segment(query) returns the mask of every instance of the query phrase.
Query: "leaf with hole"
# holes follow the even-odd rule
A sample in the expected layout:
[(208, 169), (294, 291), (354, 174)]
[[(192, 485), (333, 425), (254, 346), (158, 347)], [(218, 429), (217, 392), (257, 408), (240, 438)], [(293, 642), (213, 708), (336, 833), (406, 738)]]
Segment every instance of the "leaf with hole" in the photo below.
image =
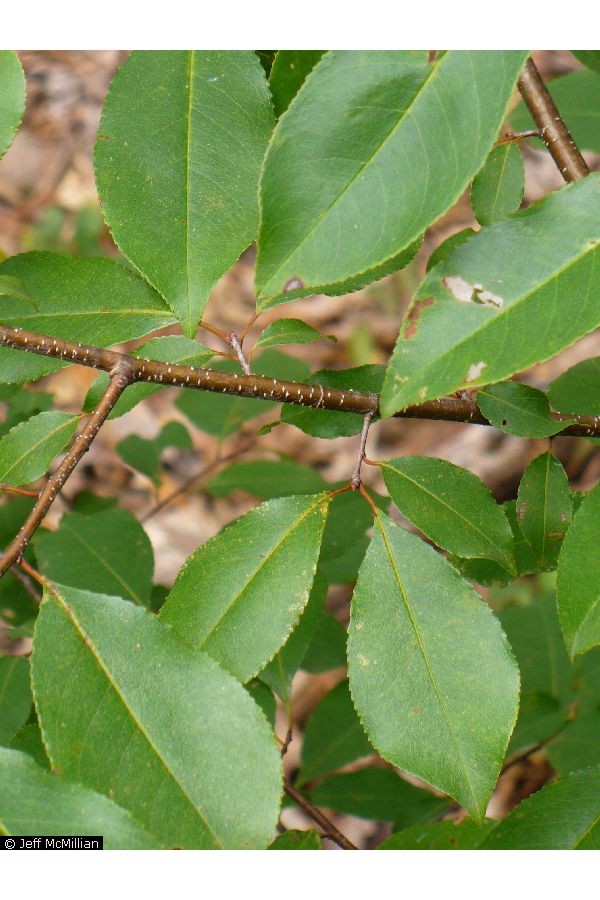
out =
[(382, 415), (388, 416), (408, 406), (460, 390), (503, 380), (554, 355), (600, 325), (600, 309), (595, 299), (600, 282), (600, 267), (596, 264), (600, 248), (600, 220), (596, 212), (600, 201), (600, 175), (593, 174), (551, 194), (529, 208), (481, 230), (428, 273), (416, 293), (404, 321), (384, 383), (381, 402)]
[(185, 563), (160, 613), (162, 621), (169, 623), (184, 640), (210, 654), (228, 671), (242, 681), (247, 681), (259, 672), (282, 646), (297, 623), (308, 601), (314, 578), (330, 496), (325, 493), (313, 495), (280, 498), (265, 502), (242, 517), (196, 551)]
[(259, 311), (303, 295), (347, 293), (402, 267), (411, 258), (402, 256), (409, 246), (417, 247), (423, 231), (453, 204), (483, 164), (505, 115), (510, 97), (526, 55), (520, 51), (492, 52), (450, 51), (431, 65), (423, 51), (329, 51), (318, 63), (284, 116), (278, 122), (265, 157), (260, 186), (261, 218), (256, 276), (257, 304)]
[(552, 436), (565, 428), (575, 420), (566, 419), (558, 422), (551, 414), (548, 399), (543, 392), (520, 382), (508, 381), (477, 390), (477, 405), (492, 425), (506, 433), (522, 437), (537, 438)]
[(350, 685), (354, 702), (371, 743), (386, 760), (455, 798), (476, 820), (481, 821), (498, 776), (517, 714), (520, 674), (500, 625), (485, 602), (445, 559), (417, 537), (404, 531), (381, 512), (376, 518), (373, 537), (353, 594), (348, 646)]
[(117, 245), (167, 301), (183, 325), (185, 335), (193, 337), (211, 289), (254, 239), (258, 224), (257, 186), (260, 166), (273, 125), (274, 118), (265, 74), (256, 55), (250, 51), (170, 51), (135, 51), (121, 67), (112, 81), (100, 123), (95, 152), (96, 180), (106, 219)]
[(281, 761), (273, 734), (263, 715), (243, 687), (206, 654), (180, 640), (173, 630), (142, 608), (118, 598), (60, 586), (46, 594), (35, 629), (32, 678), (41, 729), (53, 768), (66, 778), (110, 796), (167, 846), (188, 849), (263, 849), (271, 842), (279, 812), (281, 789)]

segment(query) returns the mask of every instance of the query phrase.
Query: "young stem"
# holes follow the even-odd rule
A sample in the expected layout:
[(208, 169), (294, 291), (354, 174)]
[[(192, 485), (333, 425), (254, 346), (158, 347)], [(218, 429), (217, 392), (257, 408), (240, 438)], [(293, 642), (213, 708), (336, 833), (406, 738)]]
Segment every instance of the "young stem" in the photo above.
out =
[(236, 354), (242, 368), (246, 375), (251, 375), (251, 368), (245, 355), (242, 348), (242, 342), (234, 332), (230, 332), (229, 341)]
[(529, 57), (518, 82), (519, 90), (526, 105), (539, 130), (540, 135), (565, 181), (570, 182), (578, 180), (588, 175), (590, 171), (565, 124), (532, 59)]
[(20, 561), (25, 548), (41, 523), (53, 502), (82, 457), (86, 453), (115, 404), (131, 380), (131, 370), (125, 360), (111, 371), (109, 384), (93, 413), (52, 476), (48, 480), (20, 531), (0, 558), (0, 577), (15, 563)]
[(326, 816), (306, 798), (285, 778), (284, 785), (285, 793), (313, 819), (323, 830), (326, 836), (336, 843), (340, 848), (348, 850), (356, 850), (358, 849), (348, 838), (344, 836)]
[(361, 469), (363, 461), (365, 458), (366, 448), (366, 444), (369, 430), (374, 413), (370, 411), (365, 414), (361, 432), (358, 452), (354, 471), (350, 483), (353, 490), (359, 490), (361, 486)]

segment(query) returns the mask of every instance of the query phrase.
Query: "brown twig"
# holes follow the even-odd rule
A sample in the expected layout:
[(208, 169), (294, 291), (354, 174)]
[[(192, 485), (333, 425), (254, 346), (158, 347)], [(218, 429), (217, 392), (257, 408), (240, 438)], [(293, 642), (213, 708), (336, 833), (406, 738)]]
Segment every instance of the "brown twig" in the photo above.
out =
[[(133, 357), (110, 350), (29, 332), (0, 324), (0, 345), (55, 358), (110, 372), (121, 363), (129, 367), (131, 382), (150, 382), (253, 398), (364, 415), (369, 412), (379, 415), (379, 395), (375, 393), (332, 388), (317, 384), (309, 385), (256, 375), (244, 375), (166, 363)], [(490, 425), (473, 400), (466, 396), (462, 397), (450, 396), (407, 407), (396, 413), (394, 417)], [(559, 432), (560, 436), (600, 437), (600, 417), (575, 415), (567, 416), (555, 415), (556, 420), (570, 419), (576, 421)]]
[(0, 558), (0, 577), (14, 564), (20, 561), (24, 550), (34, 533), (41, 523), (52, 503), (89, 447), (120, 396), (131, 381), (131, 370), (126, 358), (122, 358), (110, 371), (110, 381), (96, 408), (80, 433), (75, 439), (61, 463), (43, 488), (31, 512), (15, 538)]
[(570, 182), (578, 180), (589, 174), (589, 169), (565, 124), (532, 59), (529, 57), (518, 82), (519, 90), (526, 105), (539, 130), (540, 135), (565, 181)]
[(364, 458), (365, 460), (366, 443), (371, 422), (373, 418), (374, 412), (370, 411), (365, 414), (360, 437), (360, 440), (355, 467), (350, 482), (352, 490), (359, 490), (361, 486), (361, 469)]
[(251, 375), (251, 368), (242, 348), (242, 342), (234, 332), (231, 332), (229, 336), (229, 341), (237, 356), (239, 362), (243, 370), (246, 375)]
[(0, 484), (0, 491), (14, 494), (31, 498), (39, 498), (39, 492), (20, 488), (2, 484)]
[(202, 320), (199, 320), (198, 327), (207, 331), (217, 337), (223, 341), (227, 344), (229, 343), (226, 333), (219, 329)]
[(305, 797), (285, 778), (284, 785), (284, 792), (299, 806), (323, 829), (325, 836), (334, 842), (341, 848), (347, 850), (357, 850), (358, 848), (346, 837), (337, 828), (326, 816)]
[(533, 137), (537, 137), (541, 139), (541, 135), (538, 129), (531, 129), (521, 132), (506, 132), (495, 144), (500, 145), (507, 143), (519, 141)]

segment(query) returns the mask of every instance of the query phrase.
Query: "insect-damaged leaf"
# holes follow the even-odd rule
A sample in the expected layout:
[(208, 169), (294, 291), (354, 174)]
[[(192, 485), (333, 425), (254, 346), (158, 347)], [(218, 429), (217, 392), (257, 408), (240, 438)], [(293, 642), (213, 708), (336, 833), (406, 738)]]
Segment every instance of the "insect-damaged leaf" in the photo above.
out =
[(119, 598), (58, 586), (46, 595), (35, 630), (32, 671), (37, 713), (52, 766), (65, 777), (112, 797), (167, 846), (188, 849), (264, 849), (272, 838), (279, 810), (281, 787), (281, 760), (274, 738), (265, 718), (243, 687), (210, 657), (184, 643), (151, 613)]
[(595, 174), (563, 188), (528, 209), (483, 229), (430, 271), (416, 293), (399, 336), (383, 387), (381, 406), (384, 415), (390, 415), (408, 405), (441, 396), (460, 389), (502, 380), (550, 357), (600, 325), (600, 308), (596, 299), (600, 283), (599, 251), (600, 219), (597, 212), (600, 199), (600, 176)]
[(281, 647), (298, 621), (307, 603), (315, 574), (330, 494), (321, 494), (280, 498), (265, 502), (242, 517), (196, 551), (184, 565), (160, 613), (160, 618), (171, 625), (178, 634), (195, 647), (203, 649), (240, 680), (247, 681), (259, 672)]
[(372, 744), (386, 760), (449, 794), (468, 810), (480, 822), (497, 779), (517, 713), (519, 685), (519, 671), (498, 621), (478, 594), (443, 557), (417, 537), (403, 530), (381, 512), (375, 522), (374, 535), (361, 568), (353, 597), (348, 646), (350, 683), (353, 700)]
[(517, 381), (505, 381), (477, 391), (477, 404), (490, 423), (506, 433), (529, 438), (552, 436), (565, 428), (575, 420), (567, 420), (557, 421), (551, 414), (548, 399), (543, 392)]
[(451, 206), (483, 163), (502, 122), (516, 79), (527, 55), (520, 51), (494, 52), (449, 51), (430, 66), (423, 51), (330, 51), (321, 59), (284, 116), (279, 121), (266, 155), (261, 181), (261, 219), (256, 280), (259, 310), (312, 293), (340, 294), (354, 290), (403, 266), (410, 260), (400, 255), (418, 240), (425, 228)]
[(257, 187), (259, 170), (274, 121), (265, 72), (252, 51), (135, 51), (120, 68), (112, 82), (101, 119), (95, 153), (96, 179), (106, 218), (119, 248), (168, 301), (188, 336), (192, 338), (212, 287), (254, 239), (258, 221)]

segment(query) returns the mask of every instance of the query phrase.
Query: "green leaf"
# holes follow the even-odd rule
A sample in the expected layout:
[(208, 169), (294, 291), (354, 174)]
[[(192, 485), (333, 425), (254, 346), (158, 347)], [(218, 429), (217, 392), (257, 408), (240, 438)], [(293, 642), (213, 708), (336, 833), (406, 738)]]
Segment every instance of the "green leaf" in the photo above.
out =
[(317, 674), (346, 666), (346, 651), (347, 633), (345, 628), (339, 620), (329, 613), (325, 612), (315, 630), (313, 637), (303, 658), (301, 668), (312, 674)]
[(160, 457), (163, 450), (169, 447), (188, 450), (192, 449), (191, 437), (181, 422), (173, 421), (165, 425), (155, 439), (145, 439), (136, 434), (130, 434), (118, 443), (116, 447), (117, 453), (126, 464), (151, 479), (156, 485), (160, 484)]
[(440, 547), (461, 557), (493, 559), (510, 570), (514, 567), (512, 533), (502, 507), (497, 504), (485, 484), (469, 471), (443, 460), (432, 457), (404, 457), (380, 464), (384, 481), (394, 503), (407, 518)]
[(298, 319), (279, 319), (267, 326), (256, 341), (255, 348), (266, 347), (283, 344), (308, 344), (321, 339), (336, 340), (335, 336), (322, 334), (306, 323)]
[(446, 821), (417, 825), (392, 835), (378, 846), (377, 850), (468, 850), (477, 849), (479, 845), (488, 832), (495, 826), (495, 822), (488, 820), (481, 826), (470, 820), (457, 824), (452, 821)]
[(557, 701), (544, 694), (525, 694), (521, 699), (518, 720), (512, 735), (507, 754), (509, 760), (514, 754), (518, 754), (529, 748), (535, 748), (537, 744), (545, 743), (565, 726), (567, 713), (565, 709), (560, 707)]
[(600, 250), (600, 221), (597, 211), (600, 200), (600, 176), (594, 174), (551, 194), (526, 210), (481, 230), (427, 275), (417, 291), (405, 318), (387, 374), (382, 393), (382, 413), (388, 416), (406, 406), (469, 387), (499, 381), (552, 356), (600, 325), (600, 309), (595, 299), (600, 282), (600, 268), (595, 264)]
[(499, 623), (478, 594), (443, 557), (417, 537), (404, 531), (381, 512), (375, 522), (374, 534), (361, 569), (353, 597), (348, 646), (350, 684), (354, 702), (372, 744), (384, 758), (456, 799), (480, 822), (497, 779), (517, 713), (519, 685), (518, 669)]
[(288, 830), (279, 835), (267, 849), (272, 850), (321, 850), (321, 840), (319, 834), (313, 830), (304, 831), (298, 830)]
[(22, 118), (25, 106), (26, 92), (25, 76), (19, 59), (15, 52), (3, 49), (0, 53), (0, 159), (4, 154), (11, 143)]
[[(16, 308), (13, 300), (0, 297), (0, 320), (6, 325), (23, 328), (38, 333), (104, 347), (143, 336), (150, 331), (173, 324), (174, 317), (160, 296), (131, 270), (113, 259), (101, 258), (87, 259), (59, 253), (31, 252), (12, 257), (4, 262), (0, 268), (2, 274), (20, 279), (36, 306), (21, 304)], [(64, 362), (17, 350), (2, 348), (0, 352), (0, 381), (7, 383), (31, 381), (65, 366)]]
[(301, 766), (297, 783), (301, 785), (323, 775), (330, 773), (359, 758), (371, 754), (373, 749), (358, 718), (351, 698), (347, 681), (343, 681), (327, 694), (311, 714), (306, 726), (301, 754)]
[(258, 224), (257, 190), (259, 170), (274, 122), (265, 72), (252, 51), (135, 51), (120, 68), (112, 82), (101, 119), (95, 153), (96, 181), (107, 221), (119, 248), (168, 301), (188, 337), (193, 337), (211, 289), (254, 239)]
[(557, 411), (586, 415), (600, 415), (600, 356), (579, 362), (556, 379), (548, 388), (548, 396), (551, 404)]
[(600, 643), (600, 596), (598, 588), (600, 581), (600, 544), (598, 540), (598, 523), (600, 519), (600, 483), (585, 498), (574, 516), (570, 527), (563, 542), (558, 562), (557, 601), (560, 622), (565, 642), (571, 658), (588, 651)]
[(277, 701), (272, 691), (268, 686), (257, 679), (254, 679), (244, 686), (253, 699), (263, 712), (271, 727), (274, 728), (275, 724), (277, 708)]
[(321, 50), (279, 50), (276, 55), (269, 76), (269, 86), (272, 94), (275, 113), (277, 119), (286, 110), (309, 74), (322, 57), (325, 51)]
[(7, 744), (28, 719), (32, 704), (29, 669), (29, 660), (23, 657), (4, 656), (0, 658), (0, 744)]
[(594, 767), (568, 776), (543, 788), (525, 800), (504, 820), (493, 829), (479, 847), (483, 850), (540, 850), (597, 849), (600, 844), (600, 768)]
[(547, 747), (548, 758), (553, 768), (559, 775), (563, 775), (586, 768), (600, 765), (600, 711), (596, 709), (583, 714), (578, 714), (573, 721), (568, 724)]
[[(222, 441), (235, 432), (247, 421), (278, 407), (274, 402), (201, 391), (181, 391), (175, 405), (187, 417), (201, 430), (213, 435)], [(303, 361), (290, 358), (270, 349), (260, 355), (253, 363), (253, 373), (286, 380), (305, 381), (311, 370)], [(236, 363), (228, 361), (211, 366), (214, 370), (240, 373), (240, 367)]]
[(467, 227), (451, 235), (436, 248), (428, 259), (426, 267), (427, 272), (439, 263), (446, 259), (460, 246), (477, 232), (472, 228)]
[(76, 415), (55, 411), (41, 413), (17, 425), (0, 439), (0, 482), (13, 486), (34, 482), (48, 470), (53, 460), (69, 443), (76, 431), (79, 419)]
[(242, 517), (196, 551), (183, 566), (160, 614), (162, 620), (171, 624), (177, 633), (196, 648), (201, 648), (212, 656), (229, 672), (242, 681), (247, 681), (258, 673), (282, 646), (297, 623), (308, 601), (316, 568), (329, 500), (328, 493), (314, 495), (280, 498), (265, 502)]
[(276, 497), (318, 492), (328, 487), (328, 483), (313, 468), (295, 463), (291, 460), (283, 459), (277, 461), (265, 460), (254, 460), (247, 462), (235, 463), (222, 470), (207, 483), (204, 488), (209, 494), (219, 498), (226, 497), (235, 490), (242, 490), (260, 499), (270, 499)]
[(260, 187), (261, 219), (256, 279), (259, 310), (304, 295), (348, 292), (401, 267), (407, 261), (397, 259), (460, 195), (483, 163), (502, 122), (516, 79), (526, 57), (522, 51), (492, 52), (450, 51), (430, 66), (424, 51), (330, 51), (324, 56), (277, 125), (265, 158)]
[(505, 381), (477, 391), (477, 403), (481, 411), (494, 426), (506, 433), (523, 437), (535, 438), (551, 436), (562, 430), (575, 420), (557, 421), (551, 414), (548, 399), (543, 392), (517, 381)]
[(40, 391), (31, 391), (16, 385), (6, 385), (5, 390), (14, 391), (8, 399), (5, 419), (0, 428), (0, 436), (4, 435), (15, 426), (39, 413), (48, 411), (52, 408), (54, 398), (52, 394)]
[(291, 697), (291, 691), (292, 679), (296, 672), (300, 668), (308, 648), (322, 619), (328, 585), (324, 578), (317, 571), (308, 602), (296, 626), (281, 649), (260, 673), (260, 678), (274, 690), (284, 702), (288, 703)]
[(110, 795), (167, 845), (191, 849), (259, 849), (269, 845), (278, 816), (281, 790), (281, 759), (272, 732), (262, 714), (243, 687), (206, 654), (189, 647), (151, 613), (120, 599), (59, 586), (42, 604), (34, 639), (32, 677), (40, 725), (52, 765), (66, 778), (75, 778), (88, 787)]
[[(600, 151), (600, 126), (598, 121), (600, 114), (600, 72), (587, 69), (576, 71), (552, 80), (547, 86), (551, 95), (563, 118), (576, 144), (583, 150)], [(536, 127), (526, 105), (522, 102), (510, 113), (511, 125), (518, 131), (531, 129)]]
[(31, 298), (20, 279), (12, 276), (2, 275), (0, 278), (0, 296), (8, 296), (31, 303), (35, 307)]
[(552, 570), (556, 568), (561, 544), (572, 519), (572, 502), (568, 479), (562, 464), (549, 451), (534, 459), (524, 472), (519, 486), (516, 511), (519, 528), (530, 546), (538, 567), (542, 570)]
[[(153, 338), (132, 352), (132, 356), (170, 363), (180, 364), (195, 367), (203, 367), (214, 356), (213, 351), (196, 341), (180, 335), (170, 335)], [(134, 408), (137, 403), (165, 387), (159, 384), (136, 383), (128, 386), (111, 411), (109, 418), (117, 418)], [(88, 390), (83, 407), (85, 412), (91, 412), (97, 405), (109, 382), (108, 373), (101, 372), (97, 377)]]
[(521, 675), (521, 689), (523, 695), (534, 694), (544, 694), (563, 704), (569, 702), (572, 697), (570, 686), (572, 670), (561, 635), (554, 596), (549, 595), (527, 606), (513, 606), (501, 611), (499, 617), (518, 662)]
[[(361, 415), (304, 407), (288, 404), (282, 406), (281, 421), (295, 426), (304, 432), (314, 437), (332, 439), (338, 437), (345, 437), (360, 433), (365, 418)], [(328, 370), (318, 371), (307, 380), (307, 384), (319, 384), (326, 388), (331, 387), (359, 391), (378, 393), (381, 388), (385, 371), (382, 365), (366, 365), (338, 371)]]
[(514, 142), (507, 142), (493, 148), (484, 165), (473, 181), (471, 189), (471, 202), (477, 221), (484, 226), (500, 220), (518, 210), (523, 199), (525, 174), (523, 160), (518, 144)]
[(145, 531), (135, 516), (127, 510), (115, 508), (89, 514), (71, 513), (63, 516), (56, 531), (38, 531), (33, 540), (38, 565), (43, 574), (52, 580), (72, 587), (121, 596), (137, 604), (148, 605), (151, 594), (154, 563), (152, 547)]
[(337, 812), (380, 821), (395, 821), (398, 827), (407, 827), (417, 822), (429, 819), (448, 808), (448, 801), (410, 784), (389, 769), (377, 768), (366, 768), (359, 771), (330, 777), (311, 790), (310, 797), (315, 804), (327, 807)]
[(600, 75), (600, 51), (596, 50), (571, 50), (571, 52), (579, 61), (592, 70)]
[[(43, 835), (59, 835), (76, 836), (103, 835), (105, 850), (129, 850), (162, 849), (160, 843), (134, 820), (131, 814), (108, 798), (81, 786), (55, 777), (26, 755), (17, 751), (0, 748), (0, 832), (6, 835), (32, 836)], [(45, 840), (42, 836), (42, 849)]]
[(17, 750), (33, 758), (38, 764), (47, 769), (49, 768), (49, 763), (43, 743), (41, 732), (38, 723), (33, 724), (26, 724), (21, 727), (10, 741), (9, 745), (10, 749)]

